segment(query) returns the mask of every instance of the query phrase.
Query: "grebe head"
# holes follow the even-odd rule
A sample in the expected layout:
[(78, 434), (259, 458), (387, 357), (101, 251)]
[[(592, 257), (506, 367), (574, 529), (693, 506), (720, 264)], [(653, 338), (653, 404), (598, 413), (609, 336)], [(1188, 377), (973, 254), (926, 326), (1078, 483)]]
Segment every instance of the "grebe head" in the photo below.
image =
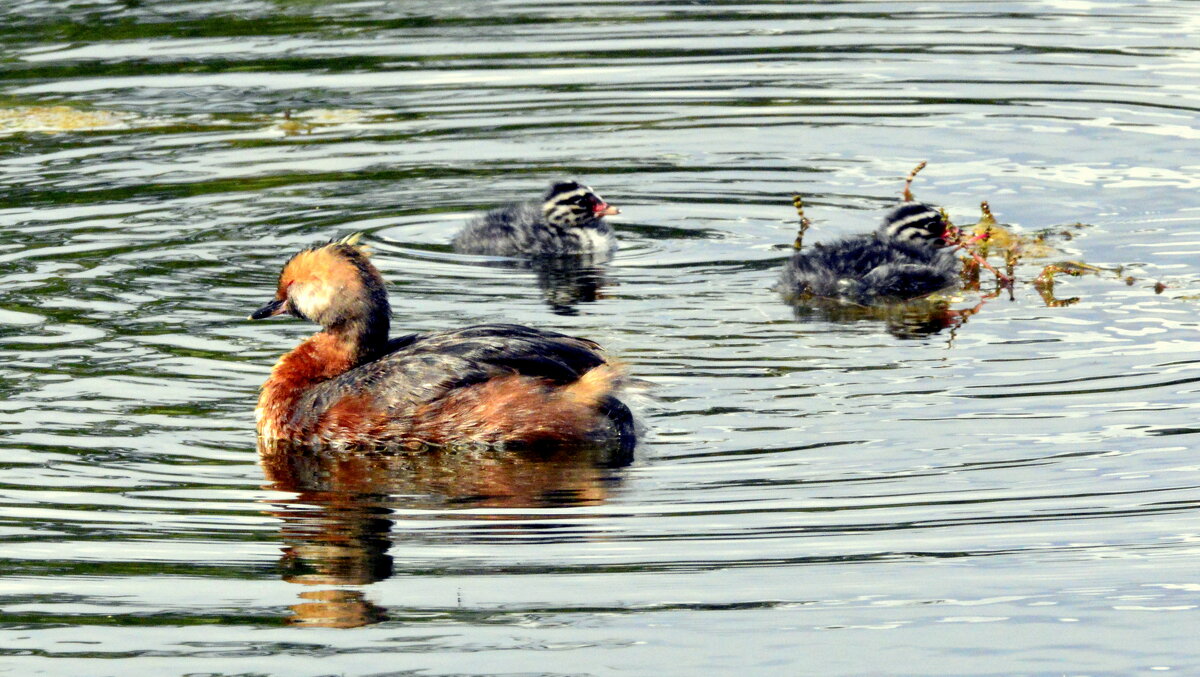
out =
[(250, 315), (250, 319), (261, 319), (286, 313), (315, 322), (328, 330), (375, 334), (381, 330), (385, 340), (390, 309), (382, 276), (370, 262), (365, 248), (358, 245), (360, 233), (339, 240), (305, 249), (291, 258), (281, 271), (274, 299)]
[(941, 212), (935, 208), (923, 203), (912, 201), (906, 201), (889, 211), (885, 216), (879, 230), (881, 237), (895, 241), (938, 247), (946, 245), (944, 238), (947, 225)]
[(553, 183), (544, 196), (543, 213), (547, 222), (564, 228), (577, 227), (609, 215), (619, 214), (620, 210), (609, 205), (589, 187), (574, 181)]

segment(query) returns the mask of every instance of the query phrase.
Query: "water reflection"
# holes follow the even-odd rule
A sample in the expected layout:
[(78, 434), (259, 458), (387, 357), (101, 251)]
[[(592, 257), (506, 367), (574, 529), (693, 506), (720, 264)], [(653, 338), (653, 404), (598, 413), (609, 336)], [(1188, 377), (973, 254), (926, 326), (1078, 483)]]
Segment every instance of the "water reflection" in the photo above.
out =
[(802, 321), (821, 321), (842, 324), (852, 324), (864, 322), (882, 323), (889, 334), (901, 339), (912, 339), (928, 337), (948, 329), (955, 330), (966, 322), (969, 317), (979, 311), (983, 303), (967, 309), (954, 309), (948, 301), (941, 299), (919, 299), (907, 302), (877, 306), (864, 306), (851, 304), (832, 299), (813, 298), (801, 299), (785, 298), (785, 302), (792, 304), (796, 319)]
[(534, 259), (527, 264), (535, 272), (542, 297), (554, 313), (561, 315), (575, 315), (579, 312), (576, 306), (581, 303), (592, 303), (603, 297), (601, 289), (610, 282), (601, 266), (592, 264), (590, 257), (567, 257), (566, 258)]
[[(393, 570), (392, 509), (445, 509), (449, 507), (546, 508), (601, 504), (619, 478), (612, 469), (629, 463), (628, 454), (602, 449), (567, 449), (533, 452), (484, 449), (445, 449), (400, 453), (338, 453), (307, 449), (268, 447), (259, 442), (262, 465), (271, 490), (296, 493), (295, 498), (268, 511), (281, 520), (280, 534), (285, 547), (278, 563), (283, 581), (308, 586), (365, 586), (391, 577)], [(355, 627), (387, 620), (386, 610), (367, 599), (360, 590), (334, 589), (304, 591), (300, 596), (303, 601), (291, 606), (290, 624), (329, 627)], [(501, 514), (472, 514), (472, 518), (496, 520), (512, 518)]]
[[(4, 428), (2, 664), (12, 674), (158, 673), (165, 664), (213, 674), (333, 672), (429, 672), (527, 674), (551, 662), (665, 676), (727, 671), (879, 673), (880, 647), (933, 674), (1037, 674), (1060, 664), (1088, 674), (1200, 673), (1194, 645), (1199, 470), (1196, 463), (1200, 229), (1196, 217), (1197, 3), (685, 3), (462, 3), (338, 1), (140, 2), (25, 0), (0, 4), (6, 94), (0, 114), (5, 229), (0, 234), (0, 423)], [(363, 459), (291, 459), (263, 471), (245, 464), (245, 420), (265, 368), (309, 329), (296, 322), (253, 328), (240, 320), (288, 251), (357, 229), (389, 248), (398, 326), (412, 332), (502, 319), (602, 340), (639, 376), (661, 383), (646, 420), (657, 432), (649, 466), (615, 490), (605, 471), (529, 460), (523, 472), (488, 457), (371, 472)], [(868, 230), (901, 188), (893, 176), (924, 157), (937, 167), (918, 188), (969, 226), (980, 197), (999, 202), (1024, 248), (1014, 302), (1001, 295), (956, 330), (947, 306), (918, 311), (804, 307), (799, 325), (766, 287), (775, 282), (794, 220), (780, 203), (797, 190), (828, 210), (829, 236)], [(620, 223), (620, 264), (583, 283), (527, 270), (499, 270), (449, 251), (459, 218), (557, 175), (588, 176), (638, 212)], [(1049, 310), (1030, 282), (1044, 264), (1064, 258), (1117, 267), (1145, 282), (1058, 275)], [(350, 634), (275, 628), (284, 614), (298, 624), (368, 626)], [(983, 289), (958, 293), (967, 308), (992, 288), (986, 269)], [(444, 616), (461, 586), (468, 614)], [(1147, 287), (1160, 277), (1174, 289), (1160, 297)], [(1029, 240), (1050, 224), (1043, 253)], [(401, 626), (412, 612), (435, 622)], [(282, 567), (261, 579), (263, 558)]]
[(603, 298), (602, 289), (613, 281), (608, 277), (604, 265), (611, 259), (610, 255), (584, 254), (586, 255), (548, 256), (519, 259), (490, 260), (481, 262), (483, 266), (517, 270), (530, 270), (534, 273), (543, 300), (555, 314), (569, 316), (579, 314), (578, 304), (591, 303)]

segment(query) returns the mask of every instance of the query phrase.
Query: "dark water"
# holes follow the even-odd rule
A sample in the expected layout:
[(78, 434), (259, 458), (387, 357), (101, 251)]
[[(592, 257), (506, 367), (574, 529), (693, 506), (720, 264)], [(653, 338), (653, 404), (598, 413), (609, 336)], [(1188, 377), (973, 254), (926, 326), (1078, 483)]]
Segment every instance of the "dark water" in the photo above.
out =
[[(1200, 673), (1200, 463), (1196, 460), (1199, 377), (1200, 4), (1190, 2), (892, 3), (137, 2), (13, 0), (0, 13), (0, 675), (767, 674), (1115, 675)], [(311, 330), (297, 322), (249, 323), (242, 319), (268, 297), (280, 264), (301, 245), (364, 230), (393, 291), (396, 327), (412, 330), (512, 320), (598, 339), (655, 387), (630, 399), (649, 432), (631, 467), (614, 469), (593, 457), (470, 453), (258, 463), (251, 417), (257, 389), (275, 358)], [(983, 199), (1016, 230), (1070, 229), (1049, 259), (1022, 259), (1012, 299), (1002, 294), (966, 318), (859, 318), (789, 309), (770, 288), (794, 232), (793, 191), (805, 194), (814, 240), (871, 228), (918, 160), (929, 160), (915, 193), (972, 222)], [(540, 190), (558, 176), (579, 176), (621, 209), (617, 258), (579, 277), (450, 254), (446, 242), (469, 213)], [(1078, 303), (1048, 308), (1030, 282), (1044, 264), (1064, 258), (1122, 270), (1061, 280), (1055, 292)], [(964, 291), (951, 309), (974, 309), (982, 294)]]

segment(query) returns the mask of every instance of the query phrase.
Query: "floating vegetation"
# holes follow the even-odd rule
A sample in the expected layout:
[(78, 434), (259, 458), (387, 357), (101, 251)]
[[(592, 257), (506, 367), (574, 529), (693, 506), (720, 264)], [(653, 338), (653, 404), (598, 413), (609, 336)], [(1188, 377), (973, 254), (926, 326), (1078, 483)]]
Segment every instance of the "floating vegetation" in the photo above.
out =
[[(888, 331), (899, 337), (928, 335), (946, 328), (956, 328), (981, 309), (986, 302), (1007, 290), (1010, 300), (1019, 281), (1018, 272), (1025, 271), (1024, 280), (1033, 287), (1047, 307), (1064, 307), (1080, 302), (1080, 297), (1058, 298), (1055, 294), (1056, 279), (1060, 276), (1074, 277), (1113, 274), (1127, 285), (1134, 285), (1138, 280), (1124, 274), (1123, 267), (1105, 268), (1078, 261), (1061, 261), (1042, 264), (1030, 280), (1028, 264), (1042, 262), (1062, 254), (1053, 242), (1073, 239), (1077, 230), (1087, 226), (1082, 223), (1045, 229), (1024, 235), (1000, 223), (986, 200), (980, 203), (980, 217), (975, 223), (957, 226), (943, 208), (941, 212), (946, 227), (945, 242), (962, 252), (961, 289), (981, 293), (980, 301), (972, 308), (955, 309), (950, 306), (964, 299), (939, 292), (919, 299), (882, 306), (862, 306), (845, 300), (810, 296), (788, 297), (787, 302), (795, 305), (797, 318), (817, 316), (829, 321), (842, 322), (864, 320), (881, 321), (887, 325)], [(802, 248), (804, 236), (811, 223), (804, 213), (802, 195), (793, 195), (793, 204), (800, 221), (796, 239), (791, 248), (798, 251)], [(922, 161), (907, 174), (902, 193), (903, 202), (916, 202), (912, 189), (913, 180), (928, 163)], [(985, 291), (981, 275), (986, 269), (996, 281), (991, 291)], [(1167, 287), (1160, 282), (1154, 285), (1154, 293), (1162, 293)]]
[(277, 122), (273, 123), (272, 128), (289, 136), (296, 135), (319, 133), (325, 128), (333, 128), (358, 127), (378, 120), (384, 112), (353, 109), (312, 109), (298, 112), (289, 110), (276, 117)]
[(911, 189), (912, 184), (917, 174), (928, 165), (926, 161), (922, 161), (910, 171), (906, 178), (905, 185), (902, 195), (902, 200), (906, 202), (911, 202), (915, 201), (912, 194)]
[(222, 117), (200, 114), (182, 117), (148, 116), (133, 112), (83, 108), (69, 105), (0, 107), (0, 135), (23, 133), (37, 133), (52, 134), (76, 132), (106, 131), (153, 127), (213, 128), (224, 129), (241, 127), (248, 124), (258, 131), (265, 125), (267, 130), (289, 136), (324, 133), (364, 127), (368, 125), (388, 121), (388, 111), (349, 109), (316, 109), (270, 114), (235, 115)]
[(0, 108), (0, 134), (26, 132), (37, 132), (51, 134), (67, 132), (126, 129), (139, 117), (134, 113), (99, 110), (83, 110), (62, 105), (58, 106), (33, 106), (6, 108)]
[[(947, 225), (947, 242), (958, 247), (966, 254), (962, 274), (963, 288), (977, 291), (981, 289), (980, 272), (984, 268), (995, 276), (996, 288), (988, 296), (996, 296), (1004, 289), (1008, 289), (1011, 295), (1017, 279), (1017, 267), (1025, 259), (1049, 259), (1060, 252), (1047, 240), (1052, 237), (1073, 238), (1073, 233), (1068, 229), (1048, 229), (1024, 236), (999, 223), (987, 200), (980, 202), (981, 215), (978, 221), (970, 226), (960, 227), (954, 224), (944, 209), (942, 213)], [(1063, 274), (1076, 277), (1089, 273), (1098, 274), (1105, 270), (1082, 262), (1064, 261), (1045, 265), (1032, 284), (1048, 307), (1062, 307), (1079, 302), (1078, 296), (1059, 300), (1054, 294), (1055, 275)], [(912, 201), (911, 185), (914, 177), (927, 163), (921, 162), (907, 177), (903, 194), (905, 201)], [(1005, 271), (1001, 273), (989, 259), (1003, 265)], [(1133, 284), (1134, 278), (1126, 278), (1127, 284)], [(1083, 227), (1083, 223), (1077, 223), (1075, 227)]]
[(793, 197), (793, 205), (796, 210), (799, 220), (799, 226), (797, 236), (793, 244), (793, 250), (800, 251), (803, 247), (803, 239), (806, 232), (811, 226), (811, 221), (805, 216), (803, 208), (803, 197), (796, 193)]
[(369, 121), (378, 116), (380, 111), (367, 111), (356, 109), (314, 109), (294, 114), (293, 117), (309, 121), (313, 124), (326, 125), (334, 125), (360, 123)]
[[(994, 216), (987, 200), (980, 203), (981, 216), (978, 222), (964, 228), (956, 227), (946, 216), (949, 229), (955, 234), (950, 238), (953, 243), (963, 247), (970, 253), (976, 254), (985, 260), (995, 254), (1008, 268), (1023, 258), (1045, 259), (1057, 255), (1057, 251), (1047, 240), (1052, 231), (1041, 231), (1028, 236), (1017, 233), (1001, 225)], [(1073, 236), (1067, 231), (1058, 231), (1057, 235), (1061, 235), (1069, 239)]]
[[(1075, 236), (1072, 230), (1086, 227), (1082, 222), (1071, 226), (1046, 229), (1025, 236), (1006, 228), (997, 222), (986, 200), (981, 205), (982, 216), (977, 223), (962, 230), (972, 234), (970, 238), (962, 239), (962, 246), (972, 257), (964, 261), (963, 288), (980, 290), (980, 268), (986, 268), (996, 274), (1001, 286), (1010, 286), (1004, 279), (1016, 281), (1016, 270), (1019, 263), (1050, 259), (1061, 253), (1051, 242), (1055, 238), (1070, 240)], [(1105, 268), (1077, 261), (1066, 260), (1044, 264), (1030, 283), (1048, 307), (1064, 307), (1080, 302), (1080, 297), (1058, 298), (1055, 294), (1056, 276), (1078, 277), (1089, 274), (1100, 276), (1110, 273), (1131, 287), (1139, 279), (1124, 274), (1123, 267)], [(986, 261), (990, 258), (1002, 262), (1006, 272), (1000, 273)], [(1155, 293), (1160, 293), (1165, 287), (1161, 282), (1154, 285)]]
[(275, 127), (286, 135), (294, 135), (311, 133), (312, 125), (295, 119), (292, 115), (291, 111), (285, 111), (282, 115), (282, 120)]
[[(1081, 299), (1077, 297), (1072, 297), (1065, 299), (1057, 299), (1054, 293), (1055, 275), (1064, 274), (1075, 277), (1090, 273), (1102, 273), (1104, 269), (1087, 264), (1069, 261), (1065, 261), (1045, 266), (1042, 271), (1033, 281), (1033, 285), (1039, 293), (1048, 307), (1062, 307), (1076, 303)], [(1127, 278), (1127, 284), (1132, 282), (1133, 278)]]

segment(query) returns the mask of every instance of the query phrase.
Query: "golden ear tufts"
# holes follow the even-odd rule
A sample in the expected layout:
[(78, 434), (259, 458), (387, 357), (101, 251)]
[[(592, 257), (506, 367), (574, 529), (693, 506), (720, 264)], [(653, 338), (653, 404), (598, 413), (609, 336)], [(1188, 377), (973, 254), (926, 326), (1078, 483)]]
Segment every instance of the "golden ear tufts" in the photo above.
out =
[(335, 244), (348, 246), (354, 248), (359, 251), (363, 256), (371, 256), (371, 249), (366, 245), (360, 245), (359, 243), (365, 233), (362, 232), (355, 232), (335, 242)]

